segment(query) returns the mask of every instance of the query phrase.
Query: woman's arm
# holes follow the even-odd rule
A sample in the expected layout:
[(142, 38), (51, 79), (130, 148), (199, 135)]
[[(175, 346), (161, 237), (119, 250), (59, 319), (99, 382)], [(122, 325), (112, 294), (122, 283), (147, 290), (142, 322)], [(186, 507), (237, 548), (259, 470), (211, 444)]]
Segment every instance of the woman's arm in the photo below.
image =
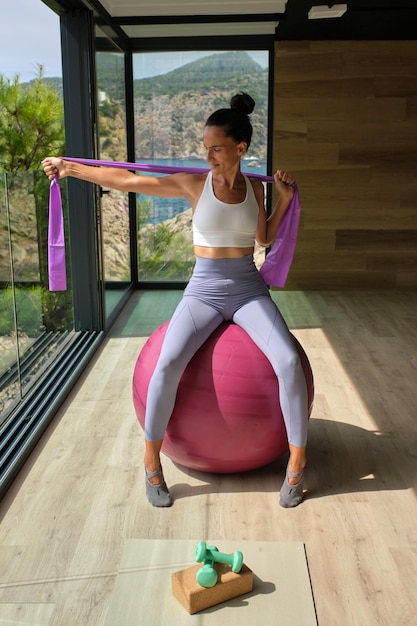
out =
[(179, 173), (162, 177), (156, 177), (137, 175), (127, 170), (108, 167), (94, 167), (68, 161), (54, 157), (47, 157), (42, 162), (43, 170), (51, 181), (58, 171), (60, 179), (68, 176), (94, 183), (100, 186), (126, 192), (131, 192), (160, 197), (183, 197), (192, 201), (194, 197), (193, 189), (194, 177), (200, 176), (184, 173)]
[(280, 222), (294, 195), (294, 188), (291, 186), (294, 181), (292, 175), (281, 170), (278, 170), (274, 175), (275, 182), (275, 186), (279, 193), (279, 197), (271, 214), (267, 219), (264, 205), (262, 211), (260, 209), (256, 234), (256, 241), (262, 246), (269, 246), (275, 239)]

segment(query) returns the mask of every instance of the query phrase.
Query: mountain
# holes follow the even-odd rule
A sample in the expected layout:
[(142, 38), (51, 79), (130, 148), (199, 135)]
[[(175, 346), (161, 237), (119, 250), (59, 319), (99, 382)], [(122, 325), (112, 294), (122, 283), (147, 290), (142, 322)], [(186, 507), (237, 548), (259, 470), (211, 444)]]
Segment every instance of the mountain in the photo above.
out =
[(260, 90), (262, 99), (266, 96), (264, 83), (268, 73), (245, 52), (235, 52), (218, 53), (193, 61), (165, 74), (134, 81), (135, 94), (144, 98), (162, 95), (173, 95), (179, 92), (211, 91), (213, 88), (230, 91), (234, 84), (237, 91), (250, 89), (256, 95)]
[(249, 93), (257, 102), (251, 118), (254, 128), (253, 142), (249, 152), (252, 157), (265, 158), (267, 139), (268, 70), (264, 69), (245, 52), (227, 52), (214, 54), (195, 61), (163, 75), (134, 81), (135, 119), (135, 137), (137, 154), (144, 158), (179, 158), (202, 154), (202, 134), (205, 121), (208, 115), (216, 109), (228, 106), (232, 96), (241, 91)]

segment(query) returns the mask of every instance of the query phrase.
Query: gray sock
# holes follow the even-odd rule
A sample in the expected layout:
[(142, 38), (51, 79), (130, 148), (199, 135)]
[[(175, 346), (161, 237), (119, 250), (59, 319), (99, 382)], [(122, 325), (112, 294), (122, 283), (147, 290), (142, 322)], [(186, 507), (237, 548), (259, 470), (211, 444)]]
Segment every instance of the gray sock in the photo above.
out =
[[(166, 484), (162, 472), (162, 468), (160, 468), (154, 472), (150, 472), (145, 467), (145, 473), (146, 495), (149, 503), (156, 507), (167, 507), (171, 506), (172, 502), (167, 485)], [(156, 476), (159, 476), (160, 480), (159, 484), (154, 484), (150, 482), (150, 479)]]
[[(304, 476), (303, 472), (293, 472), (288, 466), (287, 469), (284, 481), (280, 491), (280, 505), (285, 508), (291, 508), (300, 504), (303, 499), (303, 490)], [(292, 485), (288, 482), (288, 477), (293, 478), (299, 478), (298, 484)]]

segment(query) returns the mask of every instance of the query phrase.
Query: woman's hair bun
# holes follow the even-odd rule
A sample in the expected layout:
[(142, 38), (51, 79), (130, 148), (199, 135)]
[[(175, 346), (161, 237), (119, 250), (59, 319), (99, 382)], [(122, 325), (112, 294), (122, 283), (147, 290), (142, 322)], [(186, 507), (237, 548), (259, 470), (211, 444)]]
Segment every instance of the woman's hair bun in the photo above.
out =
[(231, 109), (237, 110), (239, 112), (243, 114), (250, 115), (253, 111), (255, 106), (255, 102), (252, 97), (248, 93), (241, 92), (233, 96), (230, 101), (230, 105)]

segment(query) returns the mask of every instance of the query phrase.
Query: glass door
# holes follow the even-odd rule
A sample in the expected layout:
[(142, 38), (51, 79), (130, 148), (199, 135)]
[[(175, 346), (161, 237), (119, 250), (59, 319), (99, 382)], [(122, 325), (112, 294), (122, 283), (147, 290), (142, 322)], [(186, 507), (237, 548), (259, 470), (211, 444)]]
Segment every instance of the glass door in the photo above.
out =
[[(101, 189), (101, 232), (103, 256), (104, 301), (106, 318), (107, 320), (125, 294), (131, 283), (130, 232), (128, 194), (113, 190)], [(124, 54), (112, 52), (96, 52), (99, 151), (101, 160), (126, 161), (127, 156), (125, 84)]]

